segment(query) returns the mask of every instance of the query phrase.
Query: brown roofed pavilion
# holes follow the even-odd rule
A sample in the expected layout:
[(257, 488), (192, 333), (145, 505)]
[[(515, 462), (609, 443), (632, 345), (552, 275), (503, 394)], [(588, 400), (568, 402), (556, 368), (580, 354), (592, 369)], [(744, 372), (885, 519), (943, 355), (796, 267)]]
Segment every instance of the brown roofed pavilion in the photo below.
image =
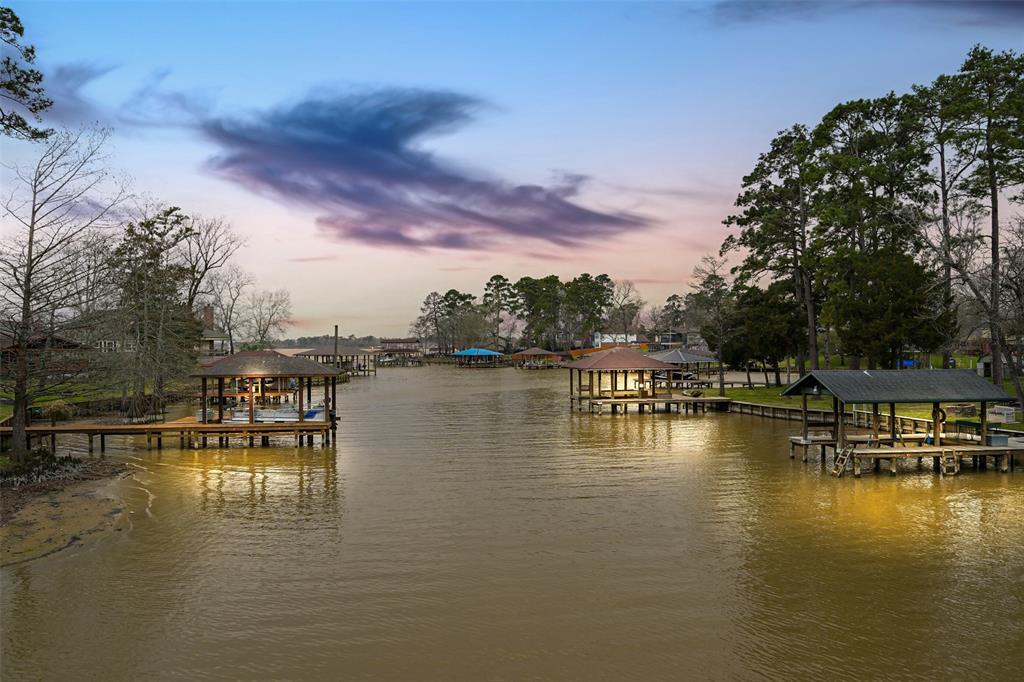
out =
[[(324, 422), (332, 422), (332, 415), (336, 397), (336, 383), (340, 370), (301, 357), (289, 357), (275, 351), (247, 351), (226, 357), (196, 371), (192, 376), (200, 377), (202, 405), (201, 422), (209, 423), (207, 410), (208, 404), (207, 381), (212, 378), (217, 379), (217, 411), (216, 422), (224, 422), (225, 390), (225, 380), (246, 381), (245, 393), (236, 390), (235, 397), (248, 403), (248, 423), (255, 423), (254, 405), (257, 395), (264, 399), (268, 397), (287, 400), (293, 392), (290, 386), (286, 391), (281, 384), (271, 393), (266, 392), (268, 379), (276, 383), (293, 379), (297, 380), (297, 421), (305, 421), (304, 403), (312, 404), (312, 386), (315, 379), (323, 380), (324, 392)], [(258, 383), (259, 392), (255, 391)]]

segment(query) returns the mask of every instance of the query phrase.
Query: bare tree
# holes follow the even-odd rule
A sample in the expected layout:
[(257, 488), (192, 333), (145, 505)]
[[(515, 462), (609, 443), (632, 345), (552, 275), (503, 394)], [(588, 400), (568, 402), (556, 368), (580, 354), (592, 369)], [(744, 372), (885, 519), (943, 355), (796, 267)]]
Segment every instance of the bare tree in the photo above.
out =
[(237, 250), (242, 246), (243, 242), (225, 220), (218, 218), (208, 218), (194, 217), (189, 220), (189, 232), (179, 246), (180, 256), (189, 273), (185, 299), (189, 309), (193, 308), (200, 295), (210, 293), (208, 277), (216, 270), (225, 266)]
[(249, 294), (245, 313), (245, 327), (249, 341), (256, 349), (264, 349), (270, 346), (275, 334), (283, 333), (290, 323), (291, 311), (290, 293), (286, 290), (280, 289), (273, 291), (257, 291)]
[(215, 273), (210, 278), (211, 302), (213, 306), (217, 322), (223, 332), (228, 336), (230, 354), (235, 352), (235, 340), (239, 330), (240, 323), (243, 313), (243, 297), (245, 293), (253, 283), (251, 275), (236, 265), (232, 264)]
[(608, 314), (609, 322), (613, 328), (622, 333), (625, 340), (631, 331), (635, 331), (637, 320), (645, 302), (639, 295), (632, 281), (628, 280), (617, 281), (612, 292), (610, 309)]
[(23, 464), (28, 454), (27, 438), (28, 410), (34, 397), (48, 386), (66, 381), (67, 373), (48, 366), (46, 359), (55, 339), (73, 320), (75, 308), (85, 307), (101, 291), (91, 286), (102, 273), (104, 259), (94, 259), (95, 233), (109, 225), (115, 209), (126, 196), (125, 184), (114, 181), (106, 167), (105, 145), (110, 134), (105, 129), (55, 132), (43, 145), (36, 164), (7, 167), (13, 174), (13, 192), (4, 202), (4, 238), (0, 247), (0, 326), (9, 339), (15, 359), (12, 368), (3, 368), (4, 383), (9, 383), (14, 400), (12, 453), (15, 461)]

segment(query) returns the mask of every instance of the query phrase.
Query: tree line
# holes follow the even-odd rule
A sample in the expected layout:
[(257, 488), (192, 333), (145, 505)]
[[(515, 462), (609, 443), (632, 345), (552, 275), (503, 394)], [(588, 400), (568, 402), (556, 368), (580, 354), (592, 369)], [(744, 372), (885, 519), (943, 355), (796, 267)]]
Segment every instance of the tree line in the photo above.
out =
[(255, 348), (267, 347), (285, 328), (291, 311), (288, 291), (257, 291), (252, 277), (231, 261), (244, 242), (225, 220), (184, 214), (183, 209), (131, 193), (128, 181), (109, 169), (109, 129), (56, 130), (39, 126), (40, 114), (54, 104), (43, 90), (42, 76), (34, 67), (35, 50), (20, 43), (25, 30), (12, 10), (0, 7), (0, 38), (9, 49), (0, 82), (4, 102), (0, 111), (0, 129), (6, 137), (22, 140), (29, 147), (27, 164), (5, 165), (4, 238), (0, 244), (0, 339), (4, 358), (0, 371), (0, 393), (13, 400), (13, 459), (20, 464), (28, 455), (25, 434), (30, 407), (37, 398), (58, 395), (120, 396), (128, 414), (141, 414), (161, 404), (169, 389), (193, 370), (203, 329), (200, 308), (211, 305), (233, 351), (236, 342)]
[[(1024, 358), (1024, 249), (1024, 220), (1019, 210), (1024, 197), (1024, 56), (975, 46), (955, 74), (937, 76), (931, 84), (915, 86), (908, 92), (840, 103), (813, 126), (797, 124), (778, 133), (742, 182), (735, 213), (723, 221), (732, 230), (717, 255), (705, 258), (693, 274), (692, 309), (710, 346), (733, 366), (755, 357), (777, 366), (780, 359), (794, 356), (802, 372), (838, 351), (855, 367), (896, 367), (907, 352), (943, 352), (947, 362), (969, 335), (986, 337), (992, 348), (994, 382), (1002, 383), (1006, 366), (1017, 396), (1024, 402), (1019, 369)], [(728, 271), (725, 258), (739, 258), (739, 264)]]

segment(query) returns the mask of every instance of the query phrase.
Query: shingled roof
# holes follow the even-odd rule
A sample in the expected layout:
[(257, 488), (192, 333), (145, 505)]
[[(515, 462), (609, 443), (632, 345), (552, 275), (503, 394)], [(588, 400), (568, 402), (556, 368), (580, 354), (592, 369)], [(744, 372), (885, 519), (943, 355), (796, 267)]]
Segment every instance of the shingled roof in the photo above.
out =
[(667, 350), (648, 354), (651, 358), (676, 365), (689, 364), (694, 364), (717, 363), (717, 359), (713, 356), (703, 355), (675, 348)]
[(511, 356), (514, 359), (520, 359), (526, 357), (560, 357), (557, 353), (537, 347), (532, 347), (525, 350), (518, 351)]
[(284, 378), (333, 376), (339, 374), (340, 370), (303, 358), (286, 356), (275, 351), (247, 351), (228, 356), (194, 372), (191, 376), (200, 377), (231, 377)]
[(950, 370), (813, 370), (786, 388), (781, 395), (823, 394), (832, 395), (846, 403), (901, 403), (996, 402), (1013, 400), (1012, 396), (971, 370), (954, 369)]
[(604, 370), (669, 370), (676, 369), (674, 365), (646, 356), (635, 349), (620, 347), (590, 354), (566, 366), (567, 368), (591, 371)]
[[(297, 357), (306, 358), (324, 356), (333, 356), (335, 353), (333, 345), (320, 346), (294, 354)], [(373, 351), (366, 349), (350, 346), (339, 346), (337, 350), (337, 355), (342, 356), (365, 356), (374, 355)]]

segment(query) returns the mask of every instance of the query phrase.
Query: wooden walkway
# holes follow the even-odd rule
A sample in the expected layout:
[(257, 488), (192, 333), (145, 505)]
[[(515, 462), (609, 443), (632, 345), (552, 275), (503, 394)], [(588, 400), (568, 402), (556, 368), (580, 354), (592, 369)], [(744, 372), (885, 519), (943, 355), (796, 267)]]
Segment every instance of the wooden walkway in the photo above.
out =
[[(94, 440), (98, 438), (100, 451), (105, 451), (106, 436), (119, 436), (146, 437), (147, 449), (162, 448), (164, 438), (178, 438), (180, 448), (206, 447), (214, 438), (219, 446), (227, 446), (231, 439), (239, 439), (253, 447), (258, 439), (261, 445), (269, 445), (270, 437), (293, 437), (297, 445), (313, 445), (313, 437), (319, 435), (323, 444), (329, 443), (333, 436), (331, 422), (309, 421), (282, 423), (201, 423), (194, 421), (181, 421), (140, 424), (106, 424), (78, 423), (28, 426), (27, 431), (30, 445), (35, 438), (39, 444), (48, 444), (52, 452), (56, 447), (57, 436), (83, 436), (88, 438), (88, 449), (90, 453), (94, 451)], [(0, 427), (0, 452), (5, 449), (12, 435), (12, 427)]]
[[(860, 478), (862, 471), (862, 461), (867, 460), (874, 470), (878, 471), (882, 462), (888, 462), (890, 473), (895, 476), (898, 460), (915, 459), (919, 462), (926, 457), (933, 458), (933, 468), (945, 475), (954, 475), (960, 472), (963, 458), (971, 457), (975, 468), (986, 469), (990, 457), (999, 471), (1005, 473), (1011, 471), (1014, 454), (1024, 453), (1024, 448), (1000, 446), (987, 446), (956, 443), (949, 443), (937, 446), (927, 445), (916, 447), (853, 447), (849, 456), (853, 466), (853, 475)], [(841, 475), (844, 470), (840, 470), (836, 475)]]
[(705, 397), (673, 396), (666, 395), (654, 397), (605, 397), (573, 396), (571, 400), (575, 408), (581, 411), (586, 408), (592, 413), (603, 414), (606, 406), (610, 409), (611, 414), (628, 413), (630, 407), (635, 407), (638, 413), (648, 412), (705, 413), (710, 410), (728, 410), (730, 398), (714, 396)]

